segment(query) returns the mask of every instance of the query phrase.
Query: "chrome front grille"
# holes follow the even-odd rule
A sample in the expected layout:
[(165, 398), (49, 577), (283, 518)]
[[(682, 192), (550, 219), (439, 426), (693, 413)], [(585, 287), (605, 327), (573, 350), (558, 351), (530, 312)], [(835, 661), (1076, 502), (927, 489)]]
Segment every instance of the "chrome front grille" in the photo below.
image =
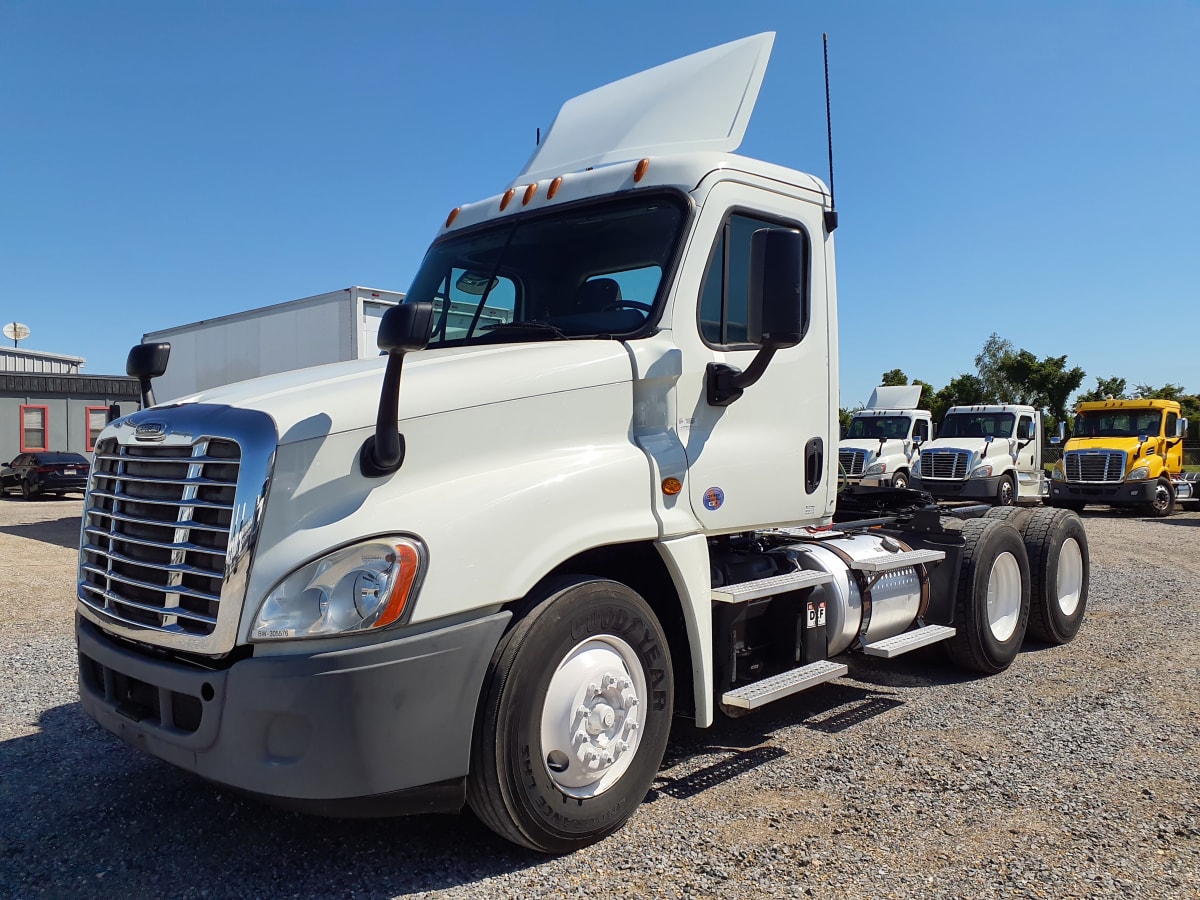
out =
[(1064, 454), (1064, 465), (1067, 482), (1098, 483), (1118, 483), (1123, 479), (1126, 463), (1126, 455), (1124, 451), (1070, 451)]
[(77, 592), (80, 613), (107, 631), (145, 643), (215, 656), (229, 652), (235, 643), (248, 572), (270, 478), (276, 440), (275, 424), (263, 413), (197, 404), (163, 410), (150, 408), (106, 427), (97, 445), (83, 518)]
[(920, 453), (921, 479), (950, 479), (961, 480), (967, 478), (970, 455), (969, 451), (961, 450), (927, 450)]
[(862, 475), (865, 467), (866, 450), (842, 449), (838, 453), (839, 464), (846, 474), (852, 476), (857, 476)]
[(113, 618), (144, 627), (204, 636), (212, 634), (216, 625), (241, 453), (235, 441), (208, 438), (192, 446), (121, 446), (112, 438), (97, 446), (81, 553), (81, 600)]

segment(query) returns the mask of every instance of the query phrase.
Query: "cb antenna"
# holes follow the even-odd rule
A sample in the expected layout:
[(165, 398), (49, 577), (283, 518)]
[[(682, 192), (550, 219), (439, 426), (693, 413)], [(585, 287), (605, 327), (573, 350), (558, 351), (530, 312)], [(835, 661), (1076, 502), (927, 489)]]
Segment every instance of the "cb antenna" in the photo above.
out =
[(824, 223), (828, 233), (832, 233), (838, 227), (838, 215), (835, 202), (834, 190), (833, 153), (831, 115), (829, 66), (828, 61), (828, 33), (823, 33), (825, 92), (827, 120), (830, 202), (830, 208), (824, 212)]

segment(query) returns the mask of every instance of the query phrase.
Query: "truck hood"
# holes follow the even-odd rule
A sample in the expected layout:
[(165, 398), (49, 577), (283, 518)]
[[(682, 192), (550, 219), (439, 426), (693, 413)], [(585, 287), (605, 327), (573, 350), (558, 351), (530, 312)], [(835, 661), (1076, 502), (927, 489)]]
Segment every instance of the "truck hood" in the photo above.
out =
[[(1148, 454), (1145, 450), (1139, 454), (1139, 440), (1135, 437), (1080, 437), (1076, 436), (1067, 441), (1064, 447), (1064, 452), (1085, 452), (1089, 450), (1102, 451), (1122, 451), (1126, 453), (1128, 459), (1140, 458)], [(1151, 450), (1155, 448), (1157, 443), (1157, 436), (1152, 436), (1146, 443), (1146, 450)]]
[(984, 439), (967, 437), (940, 439), (921, 445), (921, 452), (954, 450), (969, 451), (978, 457), (1004, 455), (1011, 455), (1011, 438), (995, 438), (989, 445)]
[[(844, 439), (839, 442), (839, 449), (865, 450), (872, 455), (881, 448), (878, 440), (864, 439)], [(881, 450), (884, 455), (891, 453), (900, 453), (904, 451), (905, 440), (896, 438), (889, 438)]]
[[(632, 364), (627, 348), (616, 340), (579, 340), (426, 350), (406, 355), (400, 391), (399, 414), (400, 422), (445, 412), (522, 398), (632, 380)], [(198, 402), (260, 410), (275, 419), (281, 445), (336, 433), (374, 426), (386, 359), (382, 357), (302, 369), (245, 381), (201, 392), (158, 407), (162, 410)]]

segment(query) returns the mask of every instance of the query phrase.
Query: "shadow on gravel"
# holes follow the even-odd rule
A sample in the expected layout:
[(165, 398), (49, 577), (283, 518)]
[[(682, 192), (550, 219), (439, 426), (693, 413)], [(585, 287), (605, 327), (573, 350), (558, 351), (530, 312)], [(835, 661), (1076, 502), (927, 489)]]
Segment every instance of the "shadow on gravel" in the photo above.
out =
[(70, 549), (78, 549), (80, 537), (81, 515), (74, 515), (52, 520), (0, 526), (0, 533), (56, 545)]
[(119, 896), (194, 898), (352, 896), (382, 898), (453, 887), (542, 864), (547, 857), (518, 849), (492, 834), (468, 814), (368, 820), (323, 819), (280, 810), (245, 799), (126, 747), (86, 718), (77, 703), (48, 710), (40, 720), (40, 733), (0, 742), (0, 896), (112, 897)]

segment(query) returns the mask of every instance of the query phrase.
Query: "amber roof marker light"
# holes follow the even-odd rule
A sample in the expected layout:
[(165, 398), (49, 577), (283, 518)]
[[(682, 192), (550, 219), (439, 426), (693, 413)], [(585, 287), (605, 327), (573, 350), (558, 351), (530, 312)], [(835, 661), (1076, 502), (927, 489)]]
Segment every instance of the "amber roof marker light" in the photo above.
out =
[(553, 199), (557, 193), (562, 184), (563, 180), (561, 176), (558, 176), (551, 181), (547, 193), (547, 199)]
[(444, 227), (449, 228), (455, 220), (461, 211), (461, 207), (456, 207), (449, 213), (446, 219)]
[(536, 195), (537, 191), (537, 183), (536, 182), (529, 184), (525, 191), (522, 200), (522, 205), (528, 205)]
[(499, 207), (500, 211), (504, 211), (510, 203), (515, 195), (515, 189), (509, 188), (502, 197)]
[(649, 158), (642, 158), (637, 164), (634, 171), (633, 179), (635, 183), (639, 183), (644, 177), (648, 169), (650, 162)]

